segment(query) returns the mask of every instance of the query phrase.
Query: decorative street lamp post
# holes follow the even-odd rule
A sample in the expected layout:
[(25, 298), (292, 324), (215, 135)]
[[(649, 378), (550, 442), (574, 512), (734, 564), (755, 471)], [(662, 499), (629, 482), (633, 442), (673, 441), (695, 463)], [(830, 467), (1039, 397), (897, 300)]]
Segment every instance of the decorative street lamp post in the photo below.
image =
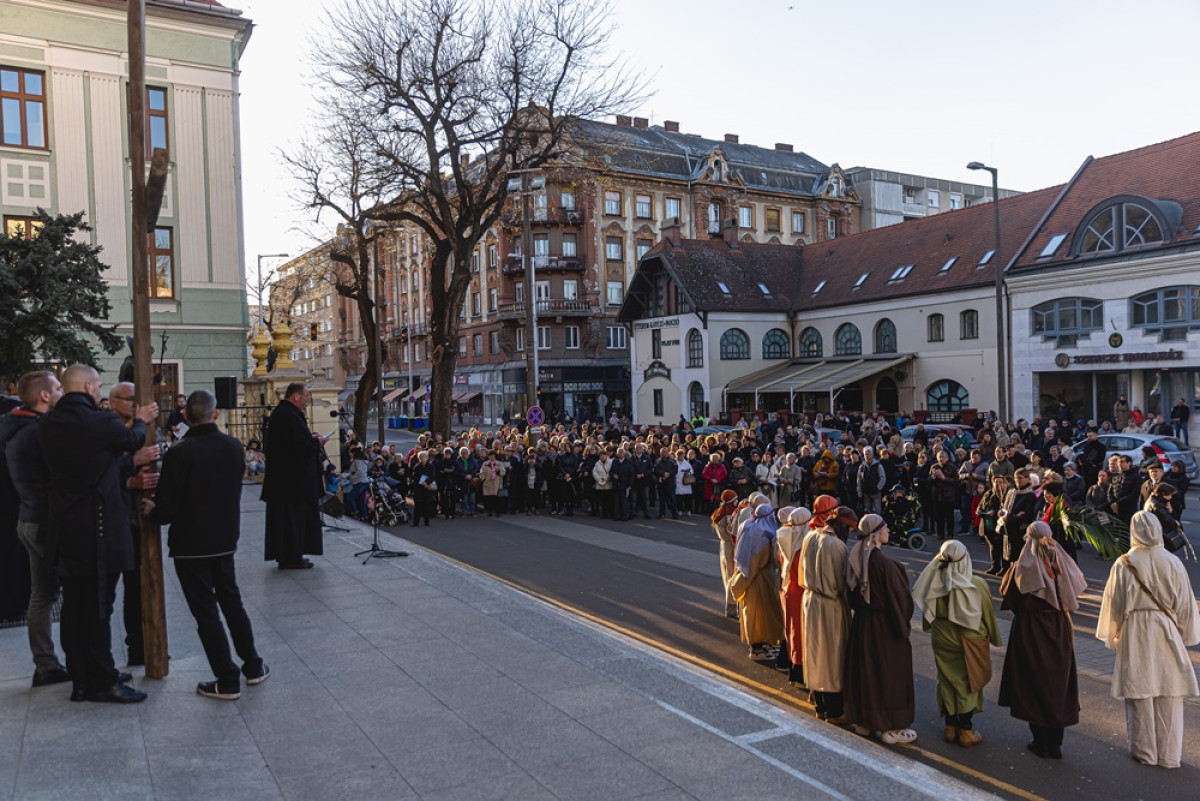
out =
[(1003, 295), (1004, 277), (1004, 263), (1001, 257), (1001, 234), (999, 200), (998, 170), (973, 160), (966, 167), (971, 170), (986, 170), (991, 174), (993, 191), (994, 250), (993, 255), (995, 284), (998, 392), (997, 414), (1002, 422), (1009, 423), (1008, 397), (1006, 338), (1006, 320)]

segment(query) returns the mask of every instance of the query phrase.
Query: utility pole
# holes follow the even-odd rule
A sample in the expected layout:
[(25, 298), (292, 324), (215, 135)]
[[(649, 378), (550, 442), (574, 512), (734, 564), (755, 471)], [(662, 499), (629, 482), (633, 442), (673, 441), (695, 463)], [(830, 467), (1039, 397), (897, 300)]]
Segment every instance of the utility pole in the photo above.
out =
[[(145, 112), (145, 0), (127, 0), (127, 17), (129, 65), (128, 102), (132, 198), (131, 216), (132, 244), (131, 268), (133, 337), (136, 402), (141, 406), (156, 401), (152, 377), (152, 353), (149, 316), (149, 285), (147, 192), (145, 170), (146, 125)], [(139, 504), (138, 521), (141, 537), (141, 583), (144, 648), (146, 675), (151, 678), (164, 678), (168, 673), (167, 642), (160, 528), (141, 513)], [(146, 445), (157, 444), (157, 424), (147, 426)]]

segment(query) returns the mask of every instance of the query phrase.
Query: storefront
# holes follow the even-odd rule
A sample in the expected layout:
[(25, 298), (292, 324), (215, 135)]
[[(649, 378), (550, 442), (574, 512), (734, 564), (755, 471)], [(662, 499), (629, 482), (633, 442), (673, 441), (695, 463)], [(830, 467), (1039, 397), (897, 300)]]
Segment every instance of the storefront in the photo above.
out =
[(1171, 348), (1152, 351), (1116, 351), (1104, 354), (1055, 354), (1055, 371), (1038, 371), (1033, 374), (1033, 397), (1037, 399), (1034, 413), (1046, 418), (1060, 416), (1060, 401), (1065, 401), (1072, 420), (1113, 420), (1114, 405), (1122, 395), (1126, 397), (1131, 411), (1136, 408), (1148, 416), (1162, 414), (1169, 422), (1171, 409), (1182, 399), (1194, 410), (1200, 410), (1200, 368), (1188, 363), (1197, 361), (1195, 355), (1189, 360), (1185, 350)]

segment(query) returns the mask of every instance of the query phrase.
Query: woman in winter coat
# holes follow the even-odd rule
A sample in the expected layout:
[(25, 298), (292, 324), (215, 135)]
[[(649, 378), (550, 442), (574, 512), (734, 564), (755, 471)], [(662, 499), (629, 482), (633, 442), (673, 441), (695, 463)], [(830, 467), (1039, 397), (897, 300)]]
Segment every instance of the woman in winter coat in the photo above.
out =
[(1117, 654), (1112, 685), (1112, 696), (1125, 701), (1129, 750), (1132, 757), (1142, 763), (1167, 768), (1180, 767), (1184, 731), (1183, 698), (1200, 694), (1187, 648), (1200, 642), (1200, 621), (1188, 575), (1181, 561), (1165, 550), (1158, 518), (1143, 510), (1133, 515), (1130, 526), (1131, 549), (1114, 563), (1105, 588), (1095, 635)]
[(726, 486), (728, 471), (723, 462), (723, 457), (719, 450), (709, 455), (709, 463), (702, 471), (702, 477), (704, 485), (704, 497), (709, 506), (715, 509), (721, 492)]
[(686, 451), (680, 447), (675, 449), (674, 453), (677, 469), (675, 476), (675, 493), (679, 511), (685, 514), (689, 514), (700, 509), (693, 510), (694, 487), (698, 477), (691, 462), (685, 457)]
[(500, 496), (500, 491), (503, 486), (508, 464), (498, 458), (496, 452), (492, 451), (479, 470), (479, 475), (481, 482), (481, 490), (484, 501), (487, 517), (500, 516), (504, 511), (499, 504)]
[(822, 451), (812, 469), (813, 480), (811, 492), (814, 496), (824, 494), (838, 496), (838, 478), (840, 471), (840, 467), (831, 450), (826, 449)]

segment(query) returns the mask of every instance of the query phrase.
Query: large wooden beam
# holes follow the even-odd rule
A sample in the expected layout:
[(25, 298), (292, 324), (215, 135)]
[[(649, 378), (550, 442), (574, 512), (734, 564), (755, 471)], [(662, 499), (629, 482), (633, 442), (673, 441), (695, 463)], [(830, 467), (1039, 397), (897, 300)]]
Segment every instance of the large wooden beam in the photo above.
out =
[[(145, 171), (146, 99), (145, 76), (145, 0), (128, 0), (128, 42), (129, 64), (128, 102), (129, 116), (129, 151), (131, 167), (132, 204), (130, 217), (132, 229), (131, 285), (136, 399), (139, 406), (157, 401), (152, 369), (152, 351), (149, 312), (148, 214)], [(164, 678), (168, 673), (168, 666), (161, 537), (159, 527), (142, 514), (139, 502), (138, 512), (141, 541), (141, 583), (145, 669), (147, 678)], [(156, 445), (157, 425), (148, 425), (146, 445)], [(159, 188), (158, 200), (152, 213), (155, 220), (162, 195)]]

